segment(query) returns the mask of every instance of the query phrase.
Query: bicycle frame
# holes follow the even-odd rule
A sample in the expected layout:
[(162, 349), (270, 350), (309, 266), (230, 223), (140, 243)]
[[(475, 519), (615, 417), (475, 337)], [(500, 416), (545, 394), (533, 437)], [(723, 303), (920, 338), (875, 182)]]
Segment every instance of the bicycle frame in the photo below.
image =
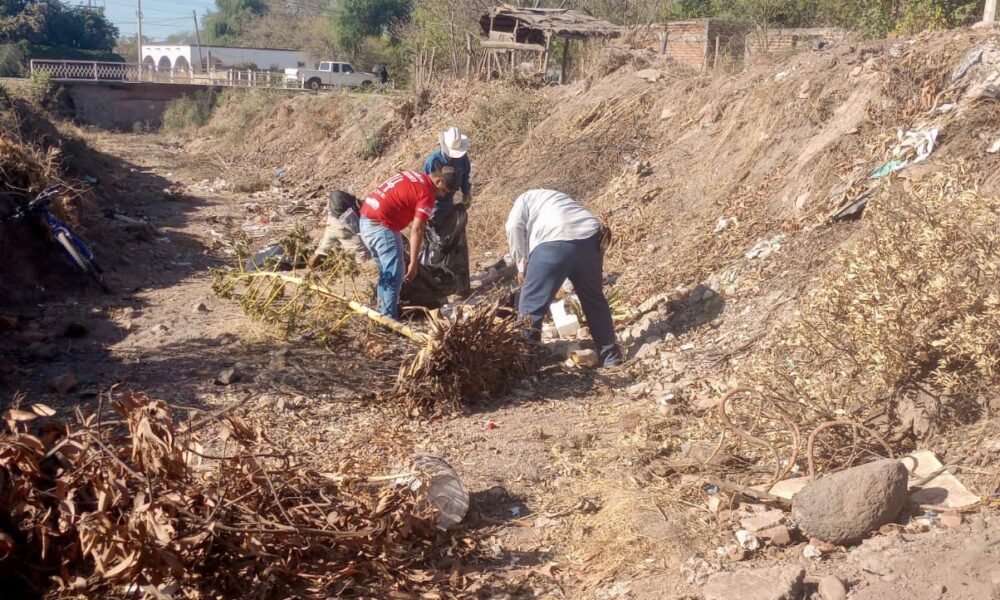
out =
[[(88, 260), (94, 260), (94, 254), (82, 239), (74, 233), (70, 227), (58, 220), (52, 212), (47, 207), (40, 210), (41, 215), (53, 239), (56, 240), (59, 233), (64, 233), (76, 249)], [(60, 247), (71, 263), (81, 270), (85, 270), (84, 265), (77, 264), (76, 259), (71, 255), (60, 245)]]

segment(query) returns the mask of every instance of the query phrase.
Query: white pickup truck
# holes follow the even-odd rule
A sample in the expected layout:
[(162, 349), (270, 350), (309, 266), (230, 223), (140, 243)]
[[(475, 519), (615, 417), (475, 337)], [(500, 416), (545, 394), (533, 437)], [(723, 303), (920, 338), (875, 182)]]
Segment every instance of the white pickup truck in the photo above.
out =
[(351, 64), (345, 62), (326, 61), (319, 63), (319, 69), (285, 68), (285, 82), (297, 82), (304, 87), (316, 91), (326, 86), (365, 87), (378, 83), (378, 76), (374, 74), (355, 70)]

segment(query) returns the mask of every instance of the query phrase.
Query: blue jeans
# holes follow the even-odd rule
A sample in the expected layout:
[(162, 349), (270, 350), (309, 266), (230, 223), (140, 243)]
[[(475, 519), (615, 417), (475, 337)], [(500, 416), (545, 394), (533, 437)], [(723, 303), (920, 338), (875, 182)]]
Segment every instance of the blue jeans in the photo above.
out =
[(402, 235), (387, 228), (380, 223), (362, 216), (360, 220), (360, 236), (365, 246), (370, 252), (379, 271), (377, 290), (378, 309), (382, 315), (395, 319), (399, 317), (399, 298), (405, 274), (403, 262), (404, 256), (404, 249)]
[(535, 339), (539, 338), (543, 320), (552, 299), (568, 277), (573, 285), (603, 365), (612, 367), (622, 361), (622, 353), (616, 341), (610, 308), (602, 290), (603, 268), (603, 257), (600, 247), (600, 235), (596, 234), (588, 239), (565, 241), (553, 241), (540, 244), (530, 254), (519, 300), (519, 315), (529, 317)]

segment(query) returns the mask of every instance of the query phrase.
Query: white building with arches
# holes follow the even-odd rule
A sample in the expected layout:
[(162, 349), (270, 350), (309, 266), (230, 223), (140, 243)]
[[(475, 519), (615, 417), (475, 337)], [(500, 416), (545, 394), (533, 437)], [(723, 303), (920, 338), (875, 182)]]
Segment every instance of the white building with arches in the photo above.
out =
[(223, 46), (203, 45), (144, 44), (142, 48), (143, 66), (155, 71), (202, 72), (209, 70), (216, 70), (236, 68), (246, 69), (251, 68), (268, 71), (282, 71), (286, 68), (315, 68), (318, 58), (307, 52), (285, 49), (261, 48), (244, 48)]

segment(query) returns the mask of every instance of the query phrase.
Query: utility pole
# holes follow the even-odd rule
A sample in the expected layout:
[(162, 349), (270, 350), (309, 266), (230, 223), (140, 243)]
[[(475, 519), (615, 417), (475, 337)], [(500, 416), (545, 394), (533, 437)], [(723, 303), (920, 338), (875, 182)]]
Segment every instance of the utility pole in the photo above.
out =
[(193, 17), (194, 21), (194, 29), (195, 31), (198, 49), (198, 59), (199, 57), (198, 69), (195, 71), (201, 71), (203, 62), (202, 49), (200, 39), (200, 35), (196, 12), (196, 10), (192, 10)]
[(137, 44), (138, 66), (138, 71), (141, 77), (143, 63), (142, 48), (142, 19), (141, 0), (137, 0), (137, 6), (136, 12), (137, 22)]
[(984, 9), (983, 24), (991, 24), (995, 22), (996, 18), (997, 0), (986, 0)]

